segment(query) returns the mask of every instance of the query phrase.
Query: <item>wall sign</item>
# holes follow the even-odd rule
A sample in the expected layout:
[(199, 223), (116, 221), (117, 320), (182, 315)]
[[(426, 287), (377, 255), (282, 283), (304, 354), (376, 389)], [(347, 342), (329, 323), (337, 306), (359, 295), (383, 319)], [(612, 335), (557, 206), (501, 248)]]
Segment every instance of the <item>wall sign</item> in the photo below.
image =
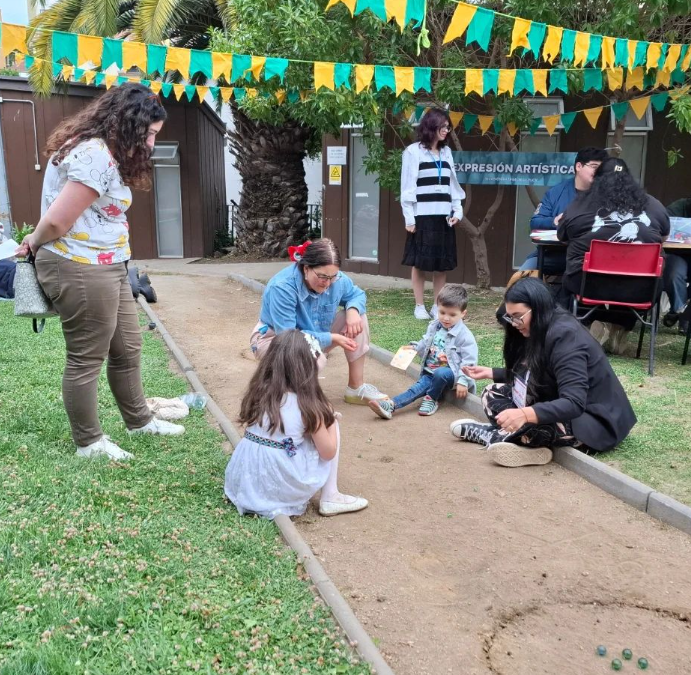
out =
[(347, 165), (347, 146), (328, 146), (327, 149), (327, 165)]
[(342, 184), (342, 167), (339, 165), (335, 165), (333, 166), (329, 166), (329, 185), (334, 185), (338, 186)]

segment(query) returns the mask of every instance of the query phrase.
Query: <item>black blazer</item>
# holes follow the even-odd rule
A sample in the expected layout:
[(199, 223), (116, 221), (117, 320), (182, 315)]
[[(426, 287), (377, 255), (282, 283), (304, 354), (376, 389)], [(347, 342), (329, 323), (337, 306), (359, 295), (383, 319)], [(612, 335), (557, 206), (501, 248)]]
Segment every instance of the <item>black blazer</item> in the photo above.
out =
[[(562, 311), (555, 315), (555, 319), (546, 336), (547, 369), (535, 379), (541, 383), (539, 402), (531, 404), (540, 423), (545, 424), (570, 421), (575, 438), (594, 450), (601, 451), (610, 449), (626, 438), (637, 419), (626, 394), (611, 366), (602, 348), (589, 333), (572, 315)], [(506, 370), (494, 369), (494, 379), (498, 382), (506, 381)]]

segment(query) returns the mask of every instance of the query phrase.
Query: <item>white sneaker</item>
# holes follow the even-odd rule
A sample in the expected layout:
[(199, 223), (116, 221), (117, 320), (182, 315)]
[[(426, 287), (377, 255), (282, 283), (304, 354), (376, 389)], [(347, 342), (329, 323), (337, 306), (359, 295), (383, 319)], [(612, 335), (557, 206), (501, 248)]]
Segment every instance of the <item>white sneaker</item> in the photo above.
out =
[(415, 306), (414, 313), (414, 317), (419, 320), (430, 320), (431, 318), (426, 309), (423, 303)]
[(347, 403), (359, 405), (369, 405), (369, 402), (373, 400), (384, 400), (389, 398), (387, 395), (381, 392), (373, 385), (365, 383), (356, 389), (347, 386), (344, 397), (345, 402)]
[(131, 459), (135, 456), (123, 450), (113, 442), (111, 441), (109, 437), (104, 435), (97, 441), (85, 447), (77, 447), (76, 454), (81, 457), (88, 458), (94, 458), (104, 456), (110, 457), (110, 459), (123, 461)]
[(350, 501), (342, 502), (320, 501), (319, 508), (320, 515), (325, 516), (330, 516), (359, 511), (367, 507), (368, 505), (368, 500), (364, 498), (347, 495), (342, 495)]
[(438, 317), (438, 308), (436, 303), (432, 305), (430, 312), (431, 318), (436, 320)]
[(160, 435), (171, 436), (175, 436), (182, 435), (185, 431), (185, 427), (181, 425), (171, 423), (154, 417), (148, 424), (140, 428), (128, 430), (128, 434), (136, 434), (140, 433)]

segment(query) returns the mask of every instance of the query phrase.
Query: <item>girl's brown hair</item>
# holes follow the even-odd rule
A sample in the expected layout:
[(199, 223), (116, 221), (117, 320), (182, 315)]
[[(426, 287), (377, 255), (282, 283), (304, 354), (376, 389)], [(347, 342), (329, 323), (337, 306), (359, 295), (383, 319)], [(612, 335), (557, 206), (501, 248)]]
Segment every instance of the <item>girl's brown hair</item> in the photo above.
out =
[(341, 258), (339, 250), (332, 240), (327, 238), (322, 238), (310, 244), (305, 250), (302, 256), (297, 262), (298, 266), (302, 269), (304, 275), (304, 267), (314, 268), (329, 265), (334, 265), (341, 268)]
[(305, 429), (304, 434), (309, 435), (315, 432), (323, 425), (327, 427), (331, 426), (335, 420), (333, 409), (319, 385), (317, 363), (302, 332), (294, 329), (283, 332), (274, 338), (255, 372), (243, 397), (239, 418), (239, 422), (245, 425), (262, 424), (265, 416), (268, 421), (268, 432), (273, 433), (278, 429), (284, 433), (280, 410), (285, 394), (291, 392), (296, 394)]
[(149, 126), (153, 123), (166, 120), (167, 115), (157, 95), (141, 84), (126, 83), (118, 87), (112, 87), (76, 115), (64, 121), (51, 135), (45, 151), (55, 165), (61, 162), (78, 143), (95, 138), (103, 139), (117, 163), (120, 176), (124, 184), (137, 189), (149, 189), (151, 182), (150, 151), (146, 144)]
[[(451, 126), (449, 115), (445, 110), (438, 108), (432, 108), (424, 114), (417, 129), (417, 136), (418, 140), (425, 148), (430, 149), (436, 137), (437, 131), (444, 126)], [(437, 148), (442, 149), (447, 143), (447, 139), (437, 140)]]

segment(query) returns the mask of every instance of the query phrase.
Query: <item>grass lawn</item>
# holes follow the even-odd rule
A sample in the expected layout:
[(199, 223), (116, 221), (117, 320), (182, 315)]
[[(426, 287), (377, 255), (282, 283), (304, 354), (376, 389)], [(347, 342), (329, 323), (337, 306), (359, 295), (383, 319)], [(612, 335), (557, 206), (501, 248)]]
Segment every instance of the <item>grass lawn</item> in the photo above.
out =
[[(676, 329), (662, 328), (657, 339), (655, 377), (647, 376), (647, 336), (644, 342), (641, 360), (633, 358), (638, 333), (631, 337), (627, 357), (609, 357), (614, 369), (624, 386), (638, 417), (638, 423), (628, 438), (615, 451), (598, 454), (598, 458), (659, 491), (691, 505), (691, 443), (689, 431), (689, 417), (691, 397), (691, 364), (680, 366), (684, 338), (676, 334)], [(370, 291), (368, 295), (368, 311), (373, 343), (395, 352), (402, 345), (423, 335), (427, 324), (412, 317), (414, 303), (411, 291)], [(502, 333), (494, 317), (501, 295), (491, 291), (471, 291), (467, 321), (478, 342), (481, 365), (496, 367), (502, 365)], [(431, 293), (426, 304), (431, 305)]]
[[(57, 320), (50, 320), (43, 335), (32, 334), (29, 321), (12, 317), (13, 304), (0, 302), (0, 591), (0, 675), (95, 675), (172, 673), (369, 673), (369, 666), (359, 663), (320, 601), (316, 600), (293, 554), (284, 547), (272, 522), (242, 517), (223, 499), (222, 482), (226, 461), (221, 436), (198, 410), (185, 420), (187, 434), (178, 438), (144, 437), (129, 438), (103, 376), (99, 393), (104, 431), (137, 458), (128, 464), (76, 458), (59, 393), (65, 350)], [(185, 380), (169, 371), (167, 352), (153, 333), (145, 333), (143, 367), (147, 394), (171, 397), (186, 392)]]

